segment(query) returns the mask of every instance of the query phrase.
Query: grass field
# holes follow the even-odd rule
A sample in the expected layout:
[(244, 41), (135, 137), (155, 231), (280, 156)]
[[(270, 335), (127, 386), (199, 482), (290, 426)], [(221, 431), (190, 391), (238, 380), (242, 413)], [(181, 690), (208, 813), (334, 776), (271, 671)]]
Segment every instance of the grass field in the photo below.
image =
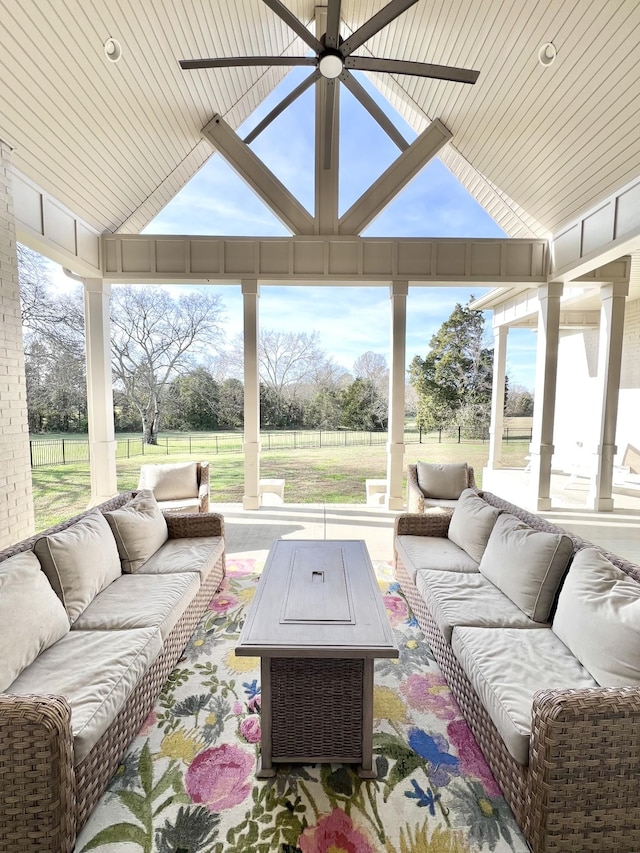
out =
[[(344, 503), (363, 504), (365, 500), (365, 479), (370, 478), (384, 478), (386, 474), (386, 449), (384, 445), (360, 447), (307, 449), (261, 452), (260, 473), (264, 478), (285, 478), (285, 503)], [(40, 531), (86, 508), (90, 497), (90, 478), (88, 462), (35, 468), (32, 473), (36, 527)], [(482, 485), (482, 470), (488, 459), (488, 443), (431, 443), (425, 444), (411, 444), (406, 447), (405, 464), (414, 463), (418, 460), (447, 462), (464, 461), (474, 466), (477, 485)], [(244, 461), (242, 453), (223, 453), (209, 458), (211, 469), (211, 503), (241, 502), (243, 494)], [(117, 460), (118, 489), (122, 491), (134, 488), (137, 484), (141, 464), (154, 455), (147, 452), (143, 456)], [(524, 467), (529, 441), (508, 442), (503, 447), (503, 464), (512, 467)], [(179, 462), (202, 458), (196, 454), (172, 454), (168, 457), (158, 452), (158, 461)]]

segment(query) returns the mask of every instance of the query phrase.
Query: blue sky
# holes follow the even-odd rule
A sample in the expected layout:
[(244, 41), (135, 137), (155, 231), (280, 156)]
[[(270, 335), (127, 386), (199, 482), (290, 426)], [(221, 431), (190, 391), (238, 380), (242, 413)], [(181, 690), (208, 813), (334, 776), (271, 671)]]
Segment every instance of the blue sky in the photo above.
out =
[[(260, 327), (319, 333), (322, 347), (336, 361), (350, 370), (357, 357), (369, 349), (388, 356), (390, 315), (388, 287), (311, 287), (270, 285), (261, 287)], [(285, 235), (289, 232), (219, 156), (213, 156), (146, 229), (146, 233), (269, 236)], [(465, 190), (437, 157), (415, 178), (370, 225), (363, 236), (422, 237), (500, 237), (504, 233)], [(312, 87), (281, 115), (251, 144), (253, 149), (309, 211), (313, 208), (314, 93)], [(344, 212), (400, 152), (345, 87), (341, 87), (340, 212)], [(442, 288), (410, 287), (407, 306), (407, 365), (416, 354), (425, 355), (432, 336), (458, 302), (465, 303), (472, 294), (480, 297), (489, 288)], [(512, 330), (509, 336), (507, 367), (511, 384), (532, 388), (535, 357), (535, 336), (529, 331)], [(298, 84), (308, 69), (294, 69), (238, 130), (241, 134), (249, 131), (285, 94)], [(221, 293), (226, 310), (228, 340), (241, 331), (242, 305), (239, 285), (212, 286)], [(417, 135), (366, 79), (356, 72), (360, 82), (387, 112), (410, 142)], [(491, 332), (491, 315), (486, 313), (487, 331)]]

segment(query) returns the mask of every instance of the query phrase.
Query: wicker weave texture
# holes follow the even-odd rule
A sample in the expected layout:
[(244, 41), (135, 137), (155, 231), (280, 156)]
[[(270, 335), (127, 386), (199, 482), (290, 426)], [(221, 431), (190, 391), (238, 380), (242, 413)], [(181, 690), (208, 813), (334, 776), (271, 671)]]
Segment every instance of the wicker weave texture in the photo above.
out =
[(339, 659), (271, 658), (272, 719), (272, 756), (274, 761), (296, 757), (319, 760), (338, 760), (348, 764), (362, 762), (363, 733), (363, 695), (364, 661), (355, 659)]

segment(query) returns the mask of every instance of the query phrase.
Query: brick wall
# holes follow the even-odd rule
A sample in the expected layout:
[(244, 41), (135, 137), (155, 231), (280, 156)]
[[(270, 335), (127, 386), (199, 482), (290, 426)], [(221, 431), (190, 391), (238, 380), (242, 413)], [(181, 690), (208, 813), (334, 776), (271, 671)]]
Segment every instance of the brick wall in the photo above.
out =
[(23, 344), (21, 324), (16, 252), (16, 239), (11, 182), (11, 152), (8, 146), (0, 139), (0, 549), (31, 534), (34, 528), (34, 521), (30, 465)]

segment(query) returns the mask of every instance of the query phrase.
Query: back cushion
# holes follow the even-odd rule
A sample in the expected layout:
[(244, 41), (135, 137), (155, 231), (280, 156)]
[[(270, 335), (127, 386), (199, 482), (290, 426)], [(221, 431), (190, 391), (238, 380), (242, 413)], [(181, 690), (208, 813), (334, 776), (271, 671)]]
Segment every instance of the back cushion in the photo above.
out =
[(144, 564), (168, 539), (168, 531), (165, 519), (152, 492), (144, 489), (121, 508), (104, 514), (115, 538), (122, 565), (122, 571), (126, 573), (134, 572)]
[(70, 630), (70, 622), (64, 607), (48, 581), (33, 551), (26, 551), (0, 562), (0, 646), (2, 650), (0, 657), (0, 692), (6, 690), (22, 671), (34, 661), (40, 653), (60, 639)]
[(197, 462), (180, 463), (153, 465), (142, 465), (141, 474), (138, 488), (152, 491), (156, 500), (160, 501), (198, 497)]
[(64, 605), (72, 624), (98, 593), (121, 575), (120, 559), (114, 537), (106, 520), (99, 511), (94, 511), (64, 530), (39, 538), (33, 548), (52, 587)]
[(586, 548), (576, 553), (561, 591), (552, 627), (556, 634), (602, 687), (615, 687), (640, 684), (640, 584), (631, 578), (605, 558), (596, 549)]
[(425, 497), (454, 500), (459, 498), (462, 491), (468, 487), (468, 467), (466, 463), (429, 463), (417, 461), (417, 476), (418, 484)]
[(534, 621), (544, 622), (548, 619), (555, 595), (574, 549), (571, 539), (564, 535), (534, 530), (511, 514), (503, 513), (496, 521), (479, 565), (480, 571)]
[(467, 489), (461, 494), (452, 516), (448, 531), (448, 538), (461, 548), (478, 563), (480, 563), (493, 527), (501, 511), (488, 504), (471, 489)]

